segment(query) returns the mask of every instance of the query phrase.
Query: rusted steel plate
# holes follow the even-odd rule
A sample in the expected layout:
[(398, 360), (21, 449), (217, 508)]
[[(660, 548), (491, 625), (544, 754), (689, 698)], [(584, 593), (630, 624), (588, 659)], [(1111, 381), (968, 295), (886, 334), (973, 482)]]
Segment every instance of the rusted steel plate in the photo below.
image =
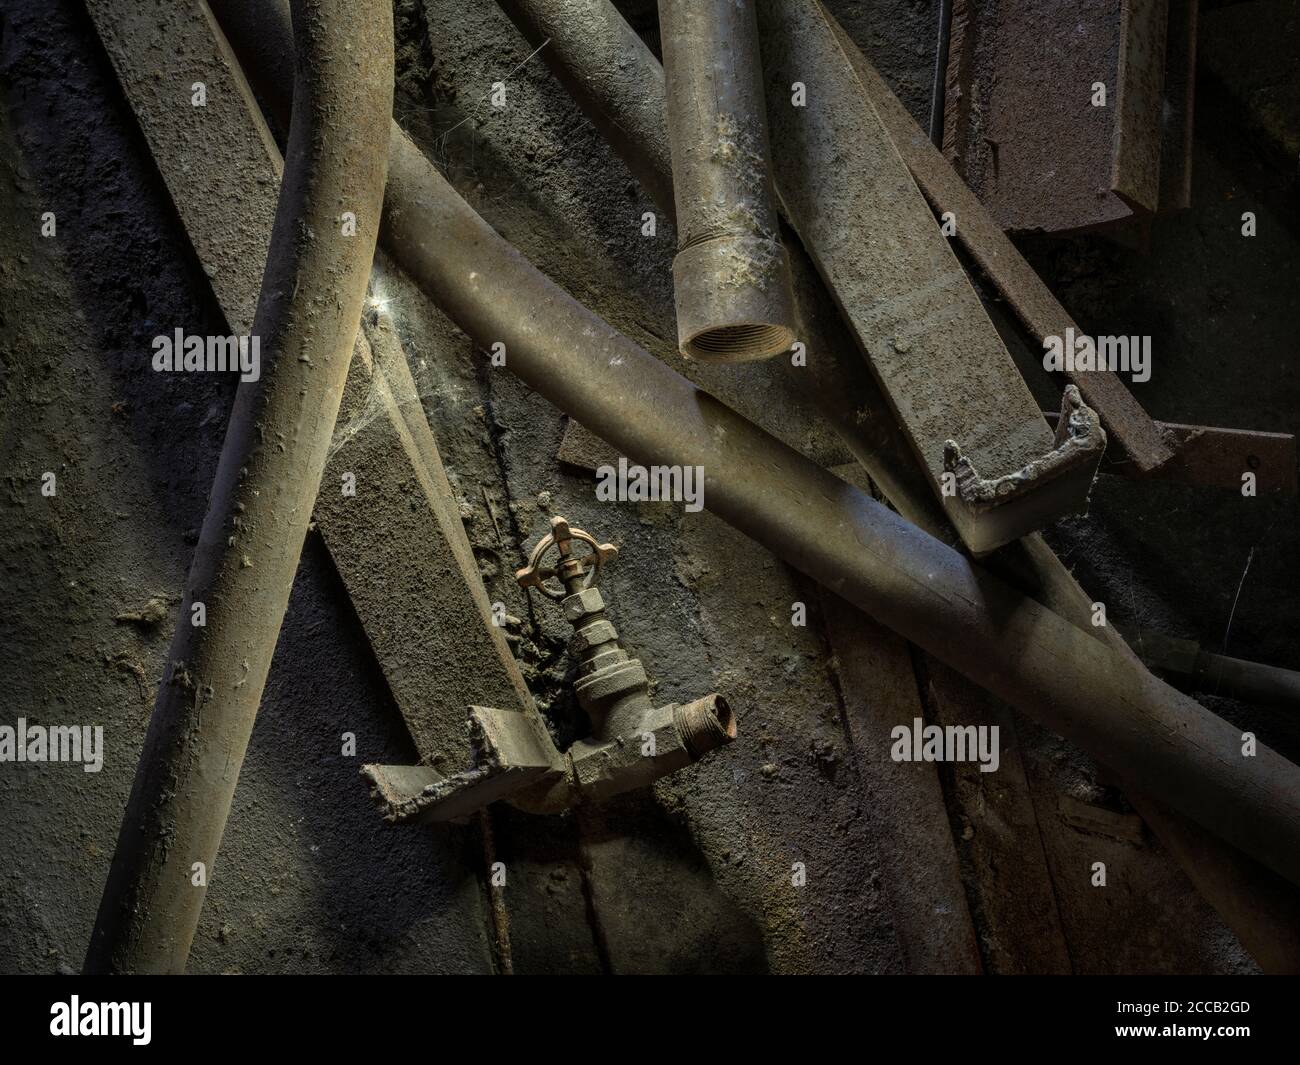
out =
[[(1111, 224), (1132, 217), (1133, 207), (1112, 191), (1121, 47), (1121, 0), (1004, 0), (997, 4), (964, 3), (960, 18), (954, 18), (948, 91), (956, 93), (960, 105), (950, 109), (944, 152), (1004, 229), (1016, 232), (1069, 232)], [(1105, 106), (1093, 106), (1094, 84), (1105, 85)]]
[(1162, 128), (1162, 117), (1168, 0), (1122, 0), (1115, 136), (1111, 189), (1135, 210), (1154, 212), (1159, 205)]
[[(962, 268), (886, 132), (816, 0), (759, 5), (769, 120), (773, 141), (783, 146), (774, 161), (777, 183), (788, 216), (826, 281), (955, 527), (970, 550), (981, 554), (1083, 507), (1104, 440), (1075, 407), (1070, 420), (1080, 431), (1058, 440), (1042, 432), (1036, 405)], [(792, 99), (791, 85), (803, 85), (805, 104)]]
[(1281, 491), (1293, 496), (1297, 493), (1296, 442), (1292, 434), (1240, 430), (1166, 423), (1165, 428), (1175, 445), (1175, 458), (1157, 473), (1160, 478), (1183, 483), (1242, 490), (1246, 474), (1254, 474), (1254, 487), (1257, 492)]
[[(1067, 330), (1082, 332), (1030, 265), (1023, 258), (986, 207), (933, 145), (871, 64), (833, 19), (829, 19), (842, 47), (893, 142), (936, 213), (951, 212), (956, 222), (956, 237), (1013, 308), (1025, 328), (1039, 341), (1048, 336), (1064, 336)], [(1099, 413), (1112, 446), (1119, 445), (1136, 468), (1147, 471), (1159, 466), (1173, 455), (1155, 424), (1116, 375), (1108, 371), (1079, 371), (1065, 374), (1079, 388), (1085, 401)]]
[[(1150, 478), (1184, 484), (1240, 491), (1248, 485), (1257, 493), (1280, 492), (1290, 495), (1297, 494), (1297, 456), (1295, 435), (1288, 434), (1158, 422), (1158, 426), (1174, 449), (1174, 458), (1152, 473), (1147, 474), (1121, 458), (1105, 457), (1101, 467), (1102, 472), (1139, 479)], [(1050, 425), (1060, 416), (1044, 412)]]
[(1185, 209), (1190, 206), (1191, 194), (1192, 150), (1197, 31), (1199, 20), (1199, 0), (1169, 0), (1166, 39), (1164, 99), (1160, 155), (1160, 188), (1158, 210), (1162, 213)]

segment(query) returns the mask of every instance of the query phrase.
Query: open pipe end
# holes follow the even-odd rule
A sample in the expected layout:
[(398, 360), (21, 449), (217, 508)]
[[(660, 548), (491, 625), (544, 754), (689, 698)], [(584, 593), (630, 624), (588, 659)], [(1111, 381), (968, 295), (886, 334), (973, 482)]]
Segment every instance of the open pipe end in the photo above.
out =
[(777, 239), (732, 233), (712, 236), (682, 248), (674, 260), (673, 269), (679, 350), (685, 355), (702, 361), (735, 363), (775, 357), (790, 350), (796, 342), (794, 305), (785, 250)]
[(677, 727), (690, 754), (697, 760), (713, 749), (734, 741), (737, 736), (737, 720), (727, 700), (716, 692), (687, 704), (679, 705), (675, 712)]
[(684, 354), (702, 361), (721, 362), (742, 362), (770, 358), (790, 350), (795, 342), (794, 332), (786, 326), (760, 323), (727, 326), (706, 330), (687, 340), (681, 347)]

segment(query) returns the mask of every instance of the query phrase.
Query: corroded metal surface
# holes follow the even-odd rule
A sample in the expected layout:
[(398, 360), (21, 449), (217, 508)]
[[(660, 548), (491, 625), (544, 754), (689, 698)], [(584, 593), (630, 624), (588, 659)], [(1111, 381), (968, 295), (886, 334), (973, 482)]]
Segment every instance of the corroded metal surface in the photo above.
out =
[[(571, 649), (578, 665), (574, 691), (591, 724), (591, 733), (561, 754), (538, 716), (480, 706), (470, 707), (468, 720), (471, 755), (465, 768), (448, 776), (429, 767), (366, 766), (362, 768), (385, 819), (396, 824), (456, 820), (501, 799), (534, 813), (559, 813), (581, 802), (596, 802), (649, 784), (688, 765), (737, 737), (735, 716), (726, 700), (714, 693), (686, 704), (653, 705), (649, 696), (649, 679), (640, 661), (625, 652), (597, 584), (604, 565), (616, 558), (617, 550), (555, 516), (550, 530), (531, 550), (528, 564), (516, 572), (517, 582), (558, 602), (574, 631)], [(542, 565), (552, 550), (559, 556), (553, 566)], [(586, 543), (589, 551), (575, 551), (574, 543)], [(552, 579), (561, 583), (558, 591), (547, 585)]]
[[(599, 428), (603, 427), (602, 432), (613, 440), (616, 446), (622, 446), (630, 439), (625, 431), (629, 428), (625, 420), (615, 418), (612, 422), (598, 416), (601, 406), (594, 394), (587, 393), (581, 387), (576, 380), (571, 380), (563, 392), (572, 402), (585, 396), (578, 405), (587, 413), (579, 416), (588, 419)], [(417, 177), (413, 189), (417, 195), (407, 196), (397, 196), (393, 209), (397, 212), (412, 211), (417, 217), (434, 206), (438, 199), (436, 195), (430, 200), (430, 186)], [(468, 309), (455, 292), (456, 283), (452, 282), (445, 285), (438, 285), (433, 282), (433, 278), (439, 276), (436, 269), (433, 274), (426, 273), (419, 263), (416, 263), (417, 273), (421, 273), (421, 281), (427, 286), (431, 286), (451, 298), (462, 311)], [(638, 406), (637, 410), (641, 412), (652, 424), (655, 418), (655, 402), (652, 395), (660, 395), (659, 391), (651, 390), (649, 394), (642, 395), (642, 406)], [(476, 245), (486, 234), (480, 223), (480, 228), (467, 233), (468, 243)], [(524, 266), (517, 255), (511, 252), (506, 261), (513, 269)], [(1218, 888), (1222, 891), (1224, 884), (1232, 884), (1232, 875), (1228, 874), (1219, 879)], [(576, 338), (580, 335), (589, 335), (579, 324), (572, 335)], [(437, 185), (437, 179), (425, 165), (425, 171), (433, 185)], [(629, 345), (624, 347), (619, 347), (619, 351), (626, 353), (630, 351), (633, 355), (637, 349)], [(546, 307), (550, 300), (543, 299), (538, 301), (538, 306)], [(433, 269), (436, 260), (429, 260), (424, 265)], [(418, 261), (422, 254), (412, 245), (412, 250), (415, 254)], [(689, 401), (684, 405), (694, 411), (695, 403)], [(510, 293), (510, 286), (506, 285), (502, 291), (503, 295)], [(551, 299), (558, 298), (558, 293), (552, 288)], [(456, 274), (452, 273), (447, 275), (448, 283)], [(542, 378), (530, 375), (530, 380), (542, 380)], [(1087, 710), (1080, 710), (1080, 714), (1087, 718)], [(605, 334), (602, 329), (597, 331), (602, 338)], [(638, 360), (646, 358), (642, 355), (634, 355)], [(487, 300), (487, 307), (491, 307), (491, 301)], [(672, 445), (667, 445), (667, 450), (671, 451)], [(471, 299), (471, 306), (478, 301)], [(816, 499), (815, 493), (808, 498)], [(980, 598), (979, 593), (975, 593), (976, 598)], [(563, 297), (561, 302), (568, 303)], [(433, 250), (424, 250), (426, 254)], [(1094, 693), (1100, 697), (1102, 693)], [(590, 322), (590, 316), (586, 321)], [(545, 371), (541, 371), (544, 377)], [(665, 440), (671, 440), (670, 436)], [(851, 569), (854, 563), (850, 563)], [(458, 276), (463, 278), (464, 274)], [(486, 299), (486, 295), (481, 297)]]
[[(617, 148), (642, 183), (665, 211), (671, 208), (671, 176), (663, 171), (669, 154), (663, 112), (663, 72), (647, 47), (629, 31), (608, 0), (507, 0), (502, 4), (531, 42), (550, 41), (542, 56), (590, 117)], [(1034, 317), (1036, 326), (1064, 329), (1068, 316), (940, 155), (852, 44), (844, 48), (864, 84), (878, 108), (886, 98), (892, 110), (882, 113), (890, 136), (933, 200), (933, 189), (952, 190), (959, 217), (958, 236), (969, 245), (978, 240), (977, 257), (1008, 292), (1008, 298)], [(831, 349), (844, 331), (822, 325), (829, 299), (799, 240), (789, 246), (800, 320), (807, 346), (810, 364), (789, 374), (791, 386), (810, 392), (823, 410), (836, 407), (839, 397), (833, 377), (849, 371)], [(1168, 458), (1148, 418), (1112, 373), (1080, 373), (1071, 375), (1087, 403), (1097, 408), (1108, 432), (1118, 433), (1122, 445), (1144, 469)], [(829, 416), (871, 452), (907, 453), (908, 446), (882, 406), (869, 425), (856, 425), (846, 409)], [(906, 478), (910, 457), (890, 471), (887, 464), (873, 466), (873, 476), (893, 482)], [(852, 94), (851, 77), (844, 77), (842, 92)], [(918, 498), (914, 514), (931, 508)], [(874, 381), (864, 385), (873, 396), (880, 391)], [(1012, 367), (1012, 387), (1024, 388)], [(1010, 466), (996, 471), (995, 476), (1011, 472)], [(811, 246), (810, 233), (804, 232), (803, 241)], [(853, 269), (852, 256), (843, 265)], [(776, 174), (779, 191), (783, 173)]]
[[(1175, 449), (1173, 458), (1153, 472), (1145, 473), (1122, 457), (1103, 459), (1102, 472), (1138, 479), (1148, 478), (1192, 485), (1242, 491), (1249, 479), (1255, 493), (1279, 492), (1294, 496), (1297, 491), (1297, 463), (1296, 438), (1292, 434), (1157, 422), (1160, 431)], [(1058, 415), (1051, 415), (1048, 422), (1055, 423)]]
[(1162, 121), (1168, 0), (1122, 0), (1117, 100), (1110, 190), (1136, 210), (1153, 212), (1159, 207), (1162, 134)]
[(1044, 609), (757, 428), (623, 337), (540, 274), (476, 215), (401, 132), (393, 130), (384, 239), (391, 253), (484, 350), (499, 340), (509, 346), (511, 372), (637, 462), (705, 466), (705, 506), (799, 568), (1111, 765), (1122, 776), (1159, 789), (1167, 801), (1283, 873), (1300, 881), (1300, 769), (1265, 747), (1238, 767), (1239, 732), (1071, 624)]
[(704, 4), (693, 0), (659, 0), (660, 28), (663, 40), (667, 122), (673, 170), (678, 250), (673, 266), (679, 347), (684, 354), (710, 361), (733, 362), (773, 357), (789, 350), (796, 338), (789, 266), (779, 232), (759, 60), (758, 29), (752, 0)]
[[(1013, 231), (1068, 232), (1112, 223), (1132, 216), (1132, 208), (1111, 191), (1120, 47), (1120, 0), (1007, 0), (998, 4), (960, 3), (955, 12), (948, 89), (958, 102), (948, 110), (944, 151), (1002, 228)], [(1105, 86), (1105, 106), (1092, 105), (1096, 83)]]

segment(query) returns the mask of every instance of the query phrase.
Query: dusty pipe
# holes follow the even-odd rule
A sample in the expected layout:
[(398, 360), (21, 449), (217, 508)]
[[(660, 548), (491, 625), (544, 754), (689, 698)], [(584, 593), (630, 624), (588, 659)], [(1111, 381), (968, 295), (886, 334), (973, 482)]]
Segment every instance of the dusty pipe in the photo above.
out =
[[(497, 0), (532, 46), (548, 43), (541, 56), (587, 116), (616, 149), (662, 212), (673, 214), (671, 165), (664, 114), (663, 68), (609, 0)], [(795, 298), (808, 350), (819, 355), (802, 368), (779, 361), (788, 383), (819, 409), (897, 510), (917, 526), (950, 545), (957, 537), (930, 491), (878, 388), (839, 320), (825, 287), (796, 237), (785, 240), (793, 270)], [(1294, 929), (1300, 898), (1273, 873), (1130, 786), (1126, 794), (1200, 890), (1268, 971), (1300, 970), (1300, 940)], [(984, 564), (1084, 631), (1131, 660), (1133, 654), (1112, 627), (1091, 626), (1091, 601), (1037, 533), (988, 555)]]
[[(654, 55), (608, 0), (497, 0), (533, 48), (547, 42), (540, 54), (586, 115), (616, 149), (660, 210), (675, 219), (672, 170), (665, 112), (664, 71)], [(805, 366), (794, 366), (787, 360), (777, 360), (787, 385), (818, 408), (897, 509), (919, 527), (953, 544), (958, 540), (927, 483), (878, 386), (844, 326), (819, 274), (793, 232), (783, 240), (790, 264), (799, 334), (811, 356)], [(220, 6), (233, 5), (237, 0), (220, 0)]]
[(790, 350), (796, 337), (789, 266), (779, 233), (759, 57), (757, 17), (751, 0), (658, 0), (666, 82), (666, 114), (676, 208), (678, 251), (673, 267), (679, 349), (685, 354), (705, 361), (736, 362), (768, 358)]
[[(239, 386), (168, 659), (172, 666), (159, 691), (86, 959), (90, 972), (180, 972), (184, 969), (287, 604), (338, 411), (373, 257), (387, 164), (384, 140), (391, 120), (393, 73), (392, 13), (387, 0), (294, 0), (293, 25), (299, 42), (293, 115), (284, 176), (254, 326), (264, 358), (260, 379)], [(193, 604), (206, 604), (206, 625), (191, 625)], [(343, 235), (343, 212), (355, 214), (356, 235)]]
[(1290, 878), (1300, 883), (1300, 769), (1269, 749), (1243, 759), (1238, 730), (1110, 649), (754, 426), (622, 336), (542, 275), (468, 207), (400, 130), (393, 129), (383, 237), (396, 259), (482, 349), (500, 340), (510, 353), (508, 365), (524, 382), (631, 458), (646, 463), (704, 466), (706, 507), (763, 545), (899, 633), (1100, 759), (1117, 772)]
[(1087, 635), (762, 432), (621, 336), (539, 273), (471, 210), (394, 124), (383, 238), (407, 271), (482, 346), (499, 339), (508, 344), (509, 366), (542, 395), (631, 456), (659, 463), (706, 464), (706, 506), (774, 552), (1109, 765), (1122, 779), (1133, 781), (1290, 878), (1300, 880), (1299, 770), (1271, 750), (1239, 762), (1239, 736), (1232, 727), (1140, 669), (1129, 657)]
[[(625, 160), (656, 206), (672, 220), (675, 216), (671, 157), (665, 122), (663, 68), (617, 9), (610, 3), (574, 3), (570, 0), (498, 0), (499, 4), (535, 49), (547, 42), (540, 55), (586, 115)], [(619, 57), (617, 62), (607, 62), (607, 57)]]

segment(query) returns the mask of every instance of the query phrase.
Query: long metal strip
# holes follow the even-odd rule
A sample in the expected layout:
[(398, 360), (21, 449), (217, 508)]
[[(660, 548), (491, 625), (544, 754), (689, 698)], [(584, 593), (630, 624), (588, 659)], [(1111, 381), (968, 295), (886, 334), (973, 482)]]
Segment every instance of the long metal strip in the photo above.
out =
[[(531, 711), (531, 696), (501, 630), (491, 623), (491, 609), (433, 438), (395, 335), (376, 324), (386, 343), (373, 354), (365, 335), (359, 333), (315, 519), (422, 760), (457, 770), (470, 763), (465, 714), (472, 703)], [(163, 83), (179, 95), (169, 96), (149, 74), (154, 65), (151, 38), (135, 31), (131, 5), (91, 1), (91, 12), (187, 234), (232, 331), (250, 330), (276, 202), (283, 161), (236, 60), (204, 1), (192, 0), (167, 25), (168, 49), (184, 57), (190, 81)], [(191, 104), (194, 82), (203, 84), (202, 107)], [(356, 492), (344, 495), (344, 474)]]
[[(1039, 341), (1049, 336), (1065, 337), (1067, 330), (1083, 333), (1030, 265), (1016, 249), (988, 209), (929, 140), (873, 66), (832, 17), (827, 15), (843, 50), (893, 142), (931, 206), (938, 214), (950, 213), (955, 221), (957, 239), (1007, 300), (1026, 329)], [(1117, 444), (1140, 471), (1148, 472), (1168, 461), (1173, 453), (1155, 423), (1116, 375), (1109, 371), (1068, 371), (1065, 377), (1079, 388), (1084, 400), (1098, 412), (1112, 447)]]
[[(773, 164), (788, 217), (818, 266), (959, 534), (972, 552), (983, 553), (1084, 506), (1105, 439), (1093, 426), (1067, 436), (1046, 434), (1030, 393), (964, 271), (878, 117), (827, 19), (814, 0), (760, 3), (769, 122), (774, 142), (783, 145)], [(991, 480), (998, 484), (989, 497), (983, 489)]]

